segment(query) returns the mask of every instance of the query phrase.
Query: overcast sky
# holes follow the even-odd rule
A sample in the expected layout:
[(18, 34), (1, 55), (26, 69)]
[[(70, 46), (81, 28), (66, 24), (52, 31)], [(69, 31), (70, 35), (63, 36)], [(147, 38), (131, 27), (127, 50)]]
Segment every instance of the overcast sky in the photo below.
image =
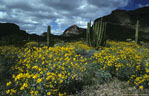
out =
[(96, 18), (104, 16), (109, 14), (113, 11), (111, 10), (120, 9), (132, 10), (134, 9), (145, 6), (149, 6), (149, 0), (0, 0), (0, 23), (6, 23), (4, 22), (14, 23), (18, 25), (19, 25), (21, 30), (25, 30), (29, 33), (35, 33), (39, 35), (46, 31), (47, 30), (47, 26), (50, 25), (51, 27), (51, 32), (56, 35), (61, 34), (63, 33), (65, 29), (74, 24), (78, 25), (80, 27), (86, 28), (86, 25), (89, 20), (95, 20)]

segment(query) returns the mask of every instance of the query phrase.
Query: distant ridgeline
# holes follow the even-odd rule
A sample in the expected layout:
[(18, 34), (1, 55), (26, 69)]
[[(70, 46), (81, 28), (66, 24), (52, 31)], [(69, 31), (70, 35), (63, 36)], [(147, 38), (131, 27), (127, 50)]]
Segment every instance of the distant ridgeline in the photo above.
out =
[[(126, 39), (130, 39), (134, 40), (135, 38), (135, 33), (136, 23), (138, 19), (139, 21), (139, 40), (144, 41), (149, 41), (149, 11), (149, 7), (144, 7), (132, 11), (118, 10), (116, 10), (112, 11), (112, 13), (106, 16), (102, 17), (103, 22), (107, 22), (106, 34), (106, 38), (111, 40), (122, 41), (126, 41)], [(46, 41), (46, 32), (44, 32), (41, 36), (34, 34), (29, 34), (25, 32), (27, 31), (20, 30), (19, 26), (15, 24), (11, 23), (0, 23), (0, 41), (5, 41), (12, 42), (26, 40), (45, 41)], [(68, 41), (75, 40), (84, 40), (86, 36), (86, 29), (78, 27), (77, 25), (72, 25), (64, 31), (62, 35), (58, 36), (56, 35), (50, 34), (53, 39), (59, 39)], [(93, 22), (99, 22), (101, 19), (102, 18), (98, 18)]]
[[(118, 10), (111, 11), (113, 12), (109, 15), (102, 17), (103, 21), (107, 22), (107, 30), (106, 35), (107, 35), (109, 39), (116, 40), (122, 40), (122, 41), (127, 39), (130, 38), (134, 40), (135, 36), (135, 32), (136, 24), (137, 20), (139, 20), (139, 40), (144, 41), (149, 41), (149, 7), (142, 7), (144, 8), (140, 8), (132, 11)], [(98, 18), (93, 22), (99, 22), (101, 19), (102, 18)]]
[[(0, 23), (0, 40), (5, 39), (3, 38), (7, 36), (14, 35), (12, 36), (17, 35), (17, 36), (20, 35), (18, 36), (22, 35), (22, 36), (26, 37), (28, 35), (25, 31), (21, 30), (20, 29), (18, 25), (11, 23)], [(25, 39), (23, 37), (21, 38)]]
[(24, 30), (20, 30), (19, 26), (13, 23), (0, 23), (0, 41), (7, 41), (4, 43), (8, 43), (13, 44), (11, 43), (20, 42), (18, 41), (22, 42), (24, 40), (42, 40), (43, 38), (42, 37), (35, 34), (29, 34), (25, 31)]
[[(130, 39), (134, 40), (135, 38), (135, 33), (136, 23), (138, 19), (139, 21), (139, 40), (144, 41), (149, 41), (149, 17), (149, 7), (142, 7), (144, 8), (140, 8), (133, 11), (117, 10), (111, 11), (113, 12), (109, 15), (102, 17), (103, 21), (106, 22), (107, 22), (106, 35), (107, 39), (121, 41), (126, 41), (126, 39)], [(80, 28), (75, 25), (71, 26), (67, 29), (64, 32), (62, 36), (65, 37), (72, 39), (70, 38), (72, 37), (85, 38), (86, 34), (86, 29)], [(102, 19), (100, 18), (96, 18), (98, 19), (95, 19), (94, 23), (97, 22), (98, 22)]]

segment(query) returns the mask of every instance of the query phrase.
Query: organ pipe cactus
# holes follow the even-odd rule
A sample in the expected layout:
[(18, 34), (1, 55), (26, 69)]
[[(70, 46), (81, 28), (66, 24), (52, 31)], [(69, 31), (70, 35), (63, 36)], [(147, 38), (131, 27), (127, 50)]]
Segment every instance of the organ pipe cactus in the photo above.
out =
[(139, 27), (139, 20), (137, 20), (136, 27), (135, 40), (136, 43), (138, 43), (138, 39)]
[(106, 28), (106, 22), (104, 22), (103, 23), (102, 18), (100, 22), (95, 22), (92, 26), (91, 28), (91, 22), (88, 22), (87, 27), (86, 38), (89, 45), (90, 46), (94, 46), (92, 47), (98, 48), (100, 46), (104, 46), (106, 41), (105, 42)]
[(91, 21), (87, 23), (87, 27), (86, 38), (89, 45), (91, 46)]
[(48, 26), (47, 31), (47, 42), (48, 48), (50, 45), (50, 40), (51, 28), (52, 27)]

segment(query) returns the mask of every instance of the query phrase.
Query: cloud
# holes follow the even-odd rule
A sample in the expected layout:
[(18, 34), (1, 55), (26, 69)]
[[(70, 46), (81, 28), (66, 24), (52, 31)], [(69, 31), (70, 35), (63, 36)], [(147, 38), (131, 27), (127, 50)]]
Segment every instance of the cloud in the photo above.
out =
[(5, 19), (8, 15), (6, 12), (0, 12), (0, 19)]
[(41, 34), (46, 31), (48, 25), (50, 25), (52, 26), (52, 30), (51, 30), (53, 34), (62, 34), (63, 31), (68, 27), (74, 24), (76, 24), (80, 27), (86, 28), (86, 25), (89, 20), (93, 20), (99, 17), (107, 15), (113, 10), (118, 8), (126, 6), (128, 4), (128, 0), (81, 0), (24, 0), (1, 0), (0, 3), (0, 22), (9, 22), (18, 24), (20, 27), (20, 29), (25, 30), (29, 33), (34, 33)]
[(100, 8), (111, 7), (112, 8), (119, 7), (126, 6), (128, 2), (128, 0), (104, 0), (104, 2), (100, 0), (87, 0), (89, 4), (90, 2), (91, 4), (96, 6)]
[(138, 4), (138, 6), (139, 8), (144, 7), (149, 7), (149, 4), (144, 4), (146, 5), (140, 4)]

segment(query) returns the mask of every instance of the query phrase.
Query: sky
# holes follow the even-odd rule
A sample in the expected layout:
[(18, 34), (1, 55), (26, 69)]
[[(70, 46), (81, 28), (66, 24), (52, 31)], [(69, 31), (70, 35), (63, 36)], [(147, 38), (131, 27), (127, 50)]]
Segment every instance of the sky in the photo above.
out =
[(145, 6), (149, 6), (149, 0), (0, 0), (0, 23), (13, 23), (17, 24), (20, 28), (21, 30), (25, 30), (27, 33), (40, 35), (47, 30), (47, 26), (50, 25), (51, 27), (51, 33), (55, 35), (61, 35), (64, 31), (66, 29), (72, 25), (76, 24), (76, 25), (80, 27), (85, 28), (87, 27), (87, 22), (91, 20), (92, 21), (93, 21), (97, 18), (108, 15), (109, 14), (114, 10), (119, 9), (129, 10), (133, 10), (137, 8), (140, 8)]

